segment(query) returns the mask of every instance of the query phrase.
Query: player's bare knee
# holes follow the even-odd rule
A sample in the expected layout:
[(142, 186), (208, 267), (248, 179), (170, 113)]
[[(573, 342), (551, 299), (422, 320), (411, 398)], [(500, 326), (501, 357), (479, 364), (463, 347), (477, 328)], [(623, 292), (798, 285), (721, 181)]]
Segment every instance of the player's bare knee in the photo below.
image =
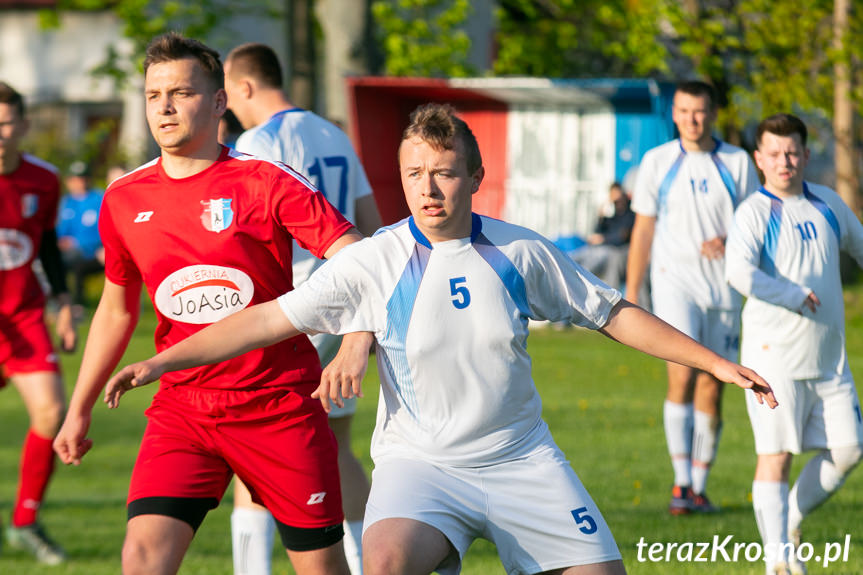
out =
[(388, 537), (386, 532), (380, 530), (380, 525), (374, 524), (364, 532), (362, 544), (363, 550), (363, 571), (365, 575), (391, 575), (404, 573), (407, 566), (407, 553), (411, 546), (404, 543), (400, 538)]
[(122, 550), (122, 571), (123, 575), (138, 575), (164, 573), (159, 568), (158, 562), (149, 548), (139, 539), (127, 535)]
[(755, 477), (755, 481), (787, 482), (789, 478), (792, 459), (791, 453), (780, 453), (778, 454), (759, 454), (756, 466)]
[(863, 445), (858, 444), (853, 446), (830, 449), (830, 456), (838, 472), (844, 476), (851, 472), (859, 463), (863, 457)]
[(63, 403), (59, 402), (47, 402), (37, 407), (32, 415), (31, 420), (31, 427), (39, 436), (47, 438), (53, 438), (59, 429), (65, 414), (65, 407)]
[(407, 572), (406, 549), (391, 545), (385, 545), (383, 546), (377, 546), (372, 550), (367, 550), (364, 545), (363, 566), (363, 571), (365, 575), (399, 575)]

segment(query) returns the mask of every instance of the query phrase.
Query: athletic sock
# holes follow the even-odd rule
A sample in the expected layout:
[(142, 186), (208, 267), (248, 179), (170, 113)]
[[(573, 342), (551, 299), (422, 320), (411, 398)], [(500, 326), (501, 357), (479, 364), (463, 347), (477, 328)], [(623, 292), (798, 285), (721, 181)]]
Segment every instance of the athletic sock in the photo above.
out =
[(831, 496), (844, 482), (844, 474), (840, 472), (831, 460), (829, 451), (822, 451), (811, 458), (802, 470), (789, 495), (789, 505), (788, 526), (789, 532), (799, 528), (803, 518)]
[(693, 421), (693, 403), (679, 404), (665, 400), (664, 405), (664, 425), (668, 449), (671, 459), (675, 477), (674, 484), (688, 487), (692, 484), (691, 471), (691, 452)]
[(35, 522), (49, 482), (54, 470), (55, 456), (52, 445), (52, 438), (42, 438), (30, 428), (25, 439), (20, 462), (19, 489), (12, 517), (12, 526), (19, 527), (29, 525)]
[(352, 575), (362, 575), (362, 532), (363, 520), (353, 521), (349, 521), (345, 520), (344, 525), (345, 535), (343, 541), (345, 555)]
[(695, 494), (704, 494), (711, 466), (716, 456), (722, 425), (721, 420), (718, 416), (695, 410), (693, 428), (692, 465), (692, 488)]
[(787, 529), (788, 513), (788, 482), (760, 481), (754, 481), (752, 485), (752, 501), (758, 527), (762, 540), (764, 555), (764, 559), (768, 566), (772, 566), (777, 562), (786, 560), (786, 553), (789, 541)]
[(275, 523), (269, 511), (242, 507), (238, 507), (233, 510), (231, 517), (234, 575), (269, 575), (271, 571), (271, 560), (275, 529)]

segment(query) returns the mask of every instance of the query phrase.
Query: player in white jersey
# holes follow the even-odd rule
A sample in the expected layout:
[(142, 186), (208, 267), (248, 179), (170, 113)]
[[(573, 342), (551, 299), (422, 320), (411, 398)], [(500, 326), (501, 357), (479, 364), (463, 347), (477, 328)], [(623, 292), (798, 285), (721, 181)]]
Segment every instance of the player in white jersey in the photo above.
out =
[[(744, 150), (713, 138), (712, 128), (717, 116), (716, 94), (711, 86), (702, 82), (686, 82), (679, 84), (674, 96), (672, 116), (681, 137), (647, 152), (640, 164), (632, 202), (636, 217), (630, 243), (626, 288), (627, 299), (638, 304), (639, 291), (649, 264), (653, 313), (730, 361), (737, 361), (741, 297), (724, 282), (724, 242), (736, 207), (743, 198), (758, 187), (757, 173), (748, 154)], [(668, 363), (668, 389), (663, 411), (666, 437), (675, 477), (669, 511), (675, 515), (698, 511), (716, 511), (705, 494), (708, 474), (716, 453), (721, 429), (721, 384), (709, 374), (680, 365)]]
[[(311, 112), (294, 106), (282, 90), (281, 66), (275, 53), (268, 45), (251, 43), (234, 47), (225, 60), (225, 83), (229, 106), (245, 129), (234, 144), (238, 151), (284, 162), (306, 176), (349, 221), (354, 222), (363, 234), (370, 235), (380, 227), (381, 221), (365, 172), (347, 135), (332, 123)], [(351, 424), (356, 408), (356, 398), (350, 398), (342, 408), (330, 411), (329, 422), (338, 442), (338, 457), (345, 517), (345, 552), (353, 575), (361, 575), (361, 538), (363, 514), (369, 490), (369, 482), (361, 464), (351, 450)], [(235, 575), (269, 575), (275, 525), (267, 510), (253, 503), (246, 487), (237, 479), (235, 483), (235, 509), (232, 515), (232, 534)], [(294, 241), (292, 270), (294, 286), (302, 284), (323, 262)], [(324, 367), (336, 356), (342, 338), (328, 334), (317, 334), (310, 337)]]
[[(471, 131), (449, 106), (431, 104), (415, 110), (399, 149), (400, 176), (412, 217), (382, 231), (324, 265), (304, 285), (272, 302), (240, 312), (152, 359), (127, 367), (115, 376), (106, 392), (106, 402), (113, 407), (126, 390), (145, 384), (182, 365), (205, 363), (277, 340), (299, 331), (343, 333), (372, 332), (377, 342), (377, 358), (382, 387), (372, 450), (375, 465), (363, 539), (366, 575), (385, 573), (458, 573), (463, 555), (473, 540), (480, 537), (493, 541), (508, 573), (619, 574), (625, 571), (608, 526), (553, 440), (541, 416), (541, 402), (531, 377), (530, 358), (526, 351), (529, 319), (570, 321), (667, 360), (682, 362), (745, 388), (752, 388), (771, 405), (776, 404), (769, 386), (756, 373), (724, 359), (642, 309), (622, 300), (619, 291), (604, 285), (536, 232), (471, 213), (471, 202), (484, 176), (480, 152)], [(354, 357), (362, 368), (339, 374), (328, 368), (316, 393), (325, 404), (359, 392), (367, 354)]]
[[(767, 559), (767, 573), (806, 572), (786, 544), (798, 545), (801, 520), (836, 491), (863, 454), (863, 426), (859, 401), (846, 356), (843, 295), (839, 269), (840, 250), (845, 250), (863, 265), (863, 226), (834, 190), (804, 181), (804, 169), (808, 161), (807, 130), (802, 121), (788, 114), (777, 114), (762, 121), (757, 130), (756, 162), (765, 176), (765, 185), (738, 208), (727, 244), (727, 280), (748, 298), (743, 311), (742, 359), (770, 378), (783, 409), (772, 412), (760, 409), (753, 398), (746, 397), (758, 459), (752, 491), (752, 502), (765, 548), (774, 552)], [(788, 485), (792, 454), (814, 449), (819, 452), (806, 464), (789, 494)]]

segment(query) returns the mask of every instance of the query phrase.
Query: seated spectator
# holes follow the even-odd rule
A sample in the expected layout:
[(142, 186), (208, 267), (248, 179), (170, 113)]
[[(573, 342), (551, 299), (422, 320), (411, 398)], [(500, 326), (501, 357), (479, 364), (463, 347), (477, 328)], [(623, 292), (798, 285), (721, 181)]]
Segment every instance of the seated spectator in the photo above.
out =
[(67, 193), (60, 200), (58, 215), (59, 219), (57, 229), (58, 241), (67, 269), (73, 276), (72, 292), (73, 302), (77, 305), (84, 305), (84, 281), (87, 276), (103, 271), (104, 254), (97, 223), (103, 194), (101, 190), (89, 187), (89, 167), (83, 161), (76, 161), (70, 165), (65, 181)]
[(618, 288), (622, 286), (625, 275), (629, 243), (635, 216), (629, 206), (629, 198), (619, 183), (615, 182), (611, 186), (609, 192), (609, 203), (604, 206), (593, 233), (587, 237), (587, 244), (571, 252), (570, 256), (578, 263), (593, 273), (610, 286)]

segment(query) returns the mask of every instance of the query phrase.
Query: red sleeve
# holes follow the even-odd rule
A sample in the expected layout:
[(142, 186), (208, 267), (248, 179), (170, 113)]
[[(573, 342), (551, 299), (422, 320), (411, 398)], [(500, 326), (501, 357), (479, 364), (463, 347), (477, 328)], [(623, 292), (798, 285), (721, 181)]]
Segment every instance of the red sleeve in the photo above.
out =
[(273, 210), (276, 221), (294, 237), (300, 245), (319, 258), (323, 258), (325, 253), (333, 243), (353, 226), (336, 208), (329, 203), (323, 194), (317, 191), (301, 176), (294, 176), (291, 172), (281, 171), (276, 177), (273, 186)]
[(46, 200), (46, 208), (44, 212), (43, 230), (47, 231), (56, 229), (58, 217), (58, 208), (60, 197), (60, 183), (57, 174), (49, 172), (50, 183), (47, 187)]
[(98, 222), (99, 231), (102, 239), (105, 253), (105, 277), (116, 285), (127, 285), (141, 281), (140, 273), (115, 226), (107, 199), (107, 194), (101, 206)]

